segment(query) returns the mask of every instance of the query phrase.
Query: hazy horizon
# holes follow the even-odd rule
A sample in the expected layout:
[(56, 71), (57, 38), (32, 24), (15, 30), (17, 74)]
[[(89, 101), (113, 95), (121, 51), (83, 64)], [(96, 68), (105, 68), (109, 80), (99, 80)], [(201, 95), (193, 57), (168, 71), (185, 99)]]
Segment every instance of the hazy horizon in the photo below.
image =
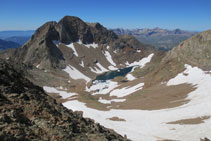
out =
[[(118, 29), (116, 28), (127, 30), (143, 29), (152, 29), (159, 28), (169, 30), (173, 30), (178, 29), (186, 31), (195, 32), (203, 32), (201, 31), (190, 30), (178, 28), (170, 29), (158, 27), (149, 28), (147, 27), (142, 27), (138, 28), (140, 27), (134, 28), (130, 28), (116, 27), (113, 28), (105, 27), (110, 30), (113, 29)], [(0, 30), (0, 32), (22, 32), (26, 31), (24, 32), (31, 31), (36, 31), (37, 27), (36, 29), (32, 29), (18, 30), (13, 29), (15, 30), (12, 29), (10, 30)], [(40, 26), (42, 26), (41, 24)], [(208, 28), (207, 30), (209, 30)]]
[(149, 28), (151, 29), (157, 27), (172, 30), (178, 28), (183, 30), (194, 31), (202, 31), (206, 30), (211, 29), (211, 18), (210, 20), (211, 8), (210, 10), (211, 0), (196, 1), (198, 0), (179, 0), (175, 1), (163, 0), (162, 1), (154, 0), (142, 1), (144, 0), (126, 0), (122, 1), (118, 0), (106, 0), (99, 1), (95, 0), (89, 1), (83, 1), (63, 0), (59, 1), (51, 0), (40, 1), (42, 0), (30, 1), (24, 0), (20, 1), (2, 0), (0, 12), (5, 14), (0, 15), (1, 22), (0, 31), (15, 30), (34, 30), (49, 21), (58, 21), (62, 18), (67, 15), (76, 16), (87, 22), (99, 22), (108, 29), (113, 28), (135, 29), (138, 28)]

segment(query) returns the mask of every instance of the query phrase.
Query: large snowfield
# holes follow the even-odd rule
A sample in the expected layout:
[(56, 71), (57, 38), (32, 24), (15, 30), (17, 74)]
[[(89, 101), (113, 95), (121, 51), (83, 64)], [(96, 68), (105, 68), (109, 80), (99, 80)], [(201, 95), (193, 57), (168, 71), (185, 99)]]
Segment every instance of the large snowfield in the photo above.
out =
[[(89, 108), (83, 103), (76, 100), (70, 101), (63, 103), (64, 106), (75, 111), (83, 111), (84, 117), (88, 117), (94, 119), (95, 121), (108, 128), (114, 129), (117, 132), (123, 135), (127, 135), (128, 138), (137, 141), (143, 140), (146, 141), (152, 141), (160, 139), (164, 139), (197, 141), (201, 138), (207, 137), (211, 139), (211, 119), (204, 120), (204, 123), (196, 124), (183, 125), (177, 124), (167, 124), (168, 122), (172, 122), (184, 119), (189, 119), (201, 117), (206, 116), (211, 116), (211, 77), (210, 73), (204, 71), (199, 68), (190, 66), (191, 65), (185, 65), (186, 69), (183, 73), (178, 74), (175, 78), (173, 78), (165, 84), (169, 86), (172, 85), (176, 85), (186, 83), (191, 84), (198, 88), (188, 94), (187, 99), (190, 99), (190, 102), (181, 106), (174, 108), (165, 109), (157, 110), (124, 110), (112, 109), (108, 111), (101, 111), (94, 109)], [(114, 99), (114, 100), (107, 101), (100, 98), (99, 101), (103, 103), (118, 102), (122, 102), (126, 99), (118, 100)], [(113, 121), (108, 118), (116, 117), (126, 120), (124, 121)], [(107, 92), (115, 88), (109, 84), (114, 82), (111, 82), (106, 85), (108, 87)], [(55, 91), (45, 86), (46, 91), (50, 90), (50, 92)], [(64, 91), (61, 91), (61, 94), (64, 98)], [(127, 93), (127, 89), (125, 89), (125, 93)], [(55, 90), (57, 94), (59, 91)], [(110, 90), (109, 87), (113, 87)], [(115, 94), (118, 95), (118, 93)]]

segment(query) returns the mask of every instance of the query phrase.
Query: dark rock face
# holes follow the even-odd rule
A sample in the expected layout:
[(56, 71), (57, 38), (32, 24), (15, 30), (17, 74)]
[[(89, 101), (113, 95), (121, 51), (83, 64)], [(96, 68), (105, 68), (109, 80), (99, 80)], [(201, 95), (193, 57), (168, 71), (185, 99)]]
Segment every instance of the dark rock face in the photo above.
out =
[(56, 46), (53, 42), (53, 40), (58, 40), (59, 36), (58, 32), (55, 29), (56, 22), (48, 22), (41, 27), (37, 29), (35, 33), (31, 38), (25, 45), (20, 48), (16, 50), (12, 56), (14, 57), (14, 60), (18, 60), (26, 64), (34, 65), (38, 65), (39, 64), (46, 67), (47, 68), (51, 68), (62, 67), (63, 61), (64, 60), (63, 56), (61, 52)]
[(126, 61), (130, 54), (134, 54), (138, 48), (142, 50), (142, 54), (138, 54), (142, 57), (138, 57), (135, 55), (133, 55), (132, 61), (139, 59), (144, 56), (144, 50), (147, 50), (149, 46), (139, 43), (135, 38), (131, 37), (124, 37), (118, 36), (112, 31), (108, 30), (99, 23), (87, 23), (83, 22), (80, 18), (71, 16), (66, 16), (58, 22), (48, 22), (36, 30), (35, 33), (27, 43), (26, 43), (20, 48), (14, 51), (6, 52), (5, 54), (14, 60), (25, 63), (25, 64), (33, 66), (39, 66), (40, 69), (45, 69), (49, 70), (54, 69), (64, 69), (67, 64), (64, 55), (61, 50), (55, 42), (59, 42), (64, 44), (68, 44), (74, 42), (80, 41), (84, 44), (96, 43), (101, 46), (105, 46), (109, 45), (113, 49), (109, 51), (114, 51), (114, 49), (118, 49), (123, 54), (113, 57), (118, 60), (117, 62), (123, 63), (123, 61)]
[(76, 17), (65, 16), (62, 20), (61, 19), (56, 27), (58, 31), (60, 34), (60, 41), (66, 44), (69, 44), (71, 42), (78, 42), (76, 41), (80, 40), (84, 43), (89, 43), (94, 41), (93, 36), (91, 33), (91, 30), (89, 26), (80, 19)]
[(74, 112), (65, 108), (61, 105), (57, 104), (55, 100), (46, 94), (44, 93), (43, 89), (39, 87), (34, 85), (29, 81), (25, 79), (21, 70), (15, 69), (13, 67), (10, 63), (0, 60), (0, 140), (66, 140), (91, 140), (95, 141), (102, 140), (124, 140), (124, 138), (116, 133), (112, 130), (107, 129), (96, 123), (92, 120), (87, 118), (83, 118), (81, 112)]
[(76, 17), (69, 16), (65, 16), (64, 18), (60, 20), (56, 26), (56, 28), (58, 31), (60, 35), (60, 41), (67, 44), (71, 42), (76, 42), (79, 40), (80, 40), (85, 44), (93, 43), (93, 42), (101, 44), (105, 44), (108, 43), (113, 40), (117, 39), (118, 37), (116, 34), (111, 31), (108, 30), (98, 23), (94, 24), (91, 24), (83, 22), (80, 18)]

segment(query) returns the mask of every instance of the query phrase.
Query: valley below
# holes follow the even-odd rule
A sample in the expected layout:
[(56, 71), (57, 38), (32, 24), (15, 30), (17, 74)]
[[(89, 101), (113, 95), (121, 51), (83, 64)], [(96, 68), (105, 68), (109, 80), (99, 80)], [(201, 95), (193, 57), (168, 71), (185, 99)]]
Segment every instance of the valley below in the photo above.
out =
[[(83, 115), (93, 119), (97, 122), (108, 128), (114, 129), (114, 130), (122, 135), (127, 135), (128, 138), (134, 140), (197, 140), (204, 137), (209, 137), (211, 128), (207, 125), (211, 124), (210, 117), (211, 113), (209, 109), (210, 104), (210, 90), (209, 86), (211, 79), (210, 74), (208, 74), (199, 68), (186, 65), (186, 70), (167, 82), (163, 82), (149, 88), (144, 88), (144, 78), (135, 78), (131, 73), (121, 76), (120, 81), (114, 79), (101, 81), (99, 80), (94, 80), (91, 86), (82, 90), (76, 91), (63, 87), (58, 87), (56, 88), (44, 86), (45, 91), (51, 94), (55, 93), (59, 94), (59, 98), (64, 106), (75, 111), (83, 111)], [(129, 76), (131, 75), (133, 79)]]

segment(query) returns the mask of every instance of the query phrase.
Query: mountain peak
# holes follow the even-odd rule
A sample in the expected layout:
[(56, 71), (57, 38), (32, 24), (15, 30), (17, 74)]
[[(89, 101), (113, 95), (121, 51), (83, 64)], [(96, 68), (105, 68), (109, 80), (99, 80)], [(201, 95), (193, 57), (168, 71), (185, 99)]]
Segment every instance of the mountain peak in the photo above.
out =
[(183, 31), (180, 29), (178, 28), (173, 31), (175, 35), (176, 34), (182, 34)]
[(65, 16), (59, 21), (73, 21), (77, 20), (83, 22), (79, 17), (66, 15), (67, 16)]
[(56, 28), (60, 35), (60, 41), (67, 44), (72, 42), (76, 42), (79, 40), (86, 44), (93, 43), (93, 42), (102, 44), (109, 43), (111, 40), (116, 39), (119, 37), (113, 32), (108, 30), (100, 24), (98, 23), (86, 23), (79, 18), (78, 17), (70, 16), (65, 16), (64, 18), (60, 20), (56, 26)]
[(32, 36), (31, 40), (32, 38), (32, 40), (38, 37), (41, 37), (46, 36), (46, 38), (48, 38), (51, 36), (50, 32), (51, 34), (53, 30), (54, 32), (54, 34), (57, 34), (57, 35), (54, 35), (56, 36), (52, 38), (52, 40), (56, 40), (58, 37), (58, 35), (57, 33), (56, 33), (55, 28), (54, 28), (57, 23), (55, 21), (51, 21), (46, 23), (45, 24), (38, 28)]
[[(135, 53), (137, 48), (142, 49), (142, 53), (146, 46), (138, 42), (132, 38), (129, 42), (124, 38), (117, 35), (112, 31), (108, 30), (103, 26), (99, 23), (87, 23), (81, 20), (80, 18), (72, 16), (66, 16), (58, 22), (52, 21), (46, 23), (37, 29), (31, 39), (19, 49), (15, 51), (14, 55), (13, 55), (15, 59), (20, 61), (26, 64), (29, 64), (33, 66), (39, 66), (40, 69), (65, 68), (66, 60), (74, 58), (71, 51), (68, 56), (66, 53), (60, 45), (66, 46), (72, 43), (77, 43), (80, 41), (81, 45), (84, 46), (90, 44), (98, 46), (102, 51), (105, 47), (110, 46), (112, 51), (113, 50), (117, 49), (122, 51), (126, 48), (131, 48), (126, 50)], [(122, 56), (118, 58), (119, 62), (122, 62), (122, 60), (127, 58)], [(132, 57), (132, 60), (138, 59), (136, 57)], [(89, 64), (92, 64), (91, 59)], [(97, 58), (93, 58), (94, 61)], [(83, 50), (82, 48), (78, 50)], [(80, 53), (84, 56), (84, 54)], [(59, 44), (56, 43), (61, 43)], [(144, 56), (139, 56), (142, 57)]]

